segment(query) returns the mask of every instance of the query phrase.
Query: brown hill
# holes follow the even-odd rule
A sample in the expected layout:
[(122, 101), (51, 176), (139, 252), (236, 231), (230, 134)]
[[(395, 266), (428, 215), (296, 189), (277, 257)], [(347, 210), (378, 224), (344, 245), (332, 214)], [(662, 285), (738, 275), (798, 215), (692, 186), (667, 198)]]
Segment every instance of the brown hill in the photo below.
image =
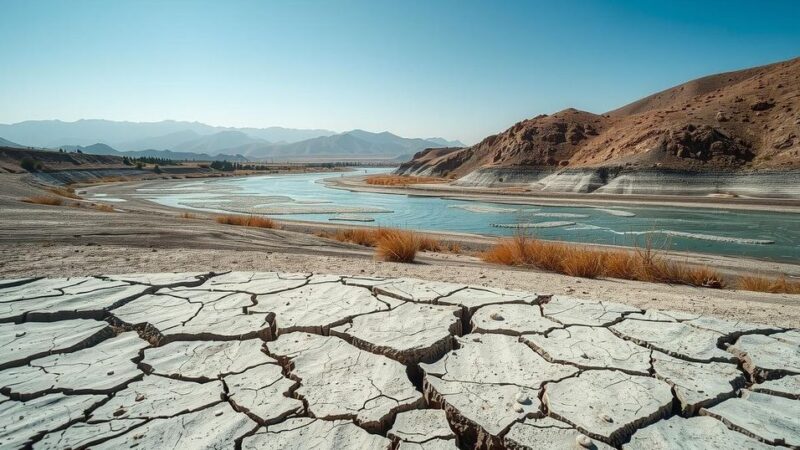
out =
[(514, 167), (539, 168), (553, 171), (578, 168), (621, 167), (628, 169), (654, 168), (699, 171), (731, 171), (753, 169), (800, 169), (800, 58), (755, 68), (704, 77), (652, 95), (602, 115), (570, 109), (550, 115), (543, 115), (519, 122), (500, 134), (490, 136), (474, 146), (458, 150), (420, 152), (410, 161), (401, 166), (400, 172), (456, 177), (461, 177), (479, 168), (503, 168)]

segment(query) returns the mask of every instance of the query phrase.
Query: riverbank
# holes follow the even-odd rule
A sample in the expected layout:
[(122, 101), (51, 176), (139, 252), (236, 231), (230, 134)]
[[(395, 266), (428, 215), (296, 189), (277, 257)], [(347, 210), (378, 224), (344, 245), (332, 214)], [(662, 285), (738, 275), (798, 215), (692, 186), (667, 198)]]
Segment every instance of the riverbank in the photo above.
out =
[[(114, 213), (85, 207), (49, 206), (24, 203), (20, 199), (46, 192), (39, 186), (28, 183), (19, 175), (0, 174), (3, 189), (0, 195), (0, 271), (1, 277), (86, 275), (110, 272), (266, 270), (336, 272), (377, 276), (410, 276), (433, 280), (472, 283), (476, 280), (508, 288), (529, 288), (533, 286), (547, 286), (549, 290), (589, 298), (616, 298), (637, 306), (716, 314), (735, 319), (790, 324), (800, 322), (800, 302), (798, 296), (696, 288), (617, 280), (589, 280), (542, 272), (489, 265), (470, 255), (422, 253), (415, 264), (397, 264), (374, 261), (372, 249), (321, 238), (312, 234), (320, 230), (334, 230), (342, 225), (279, 220), (283, 229), (273, 230), (222, 225), (214, 221), (215, 214), (168, 207), (142, 198), (137, 192), (153, 183), (185, 183), (186, 180), (118, 182), (81, 188), (78, 192), (85, 191), (83, 203), (103, 202), (103, 197), (91, 198), (101, 188), (110, 198), (121, 197), (127, 201), (103, 203), (113, 205)], [(711, 266), (727, 272), (800, 275), (800, 265), (709, 255), (675, 253), (670, 256), (686, 262)], [(495, 238), (455, 233), (431, 233), (438, 239), (460, 243), (466, 252), (478, 250), (494, 242)], [(189, 212), (189, 218), (181, 218), (183, 212)]]
[(383, 193), (470, 200), (506, 204), (540, 206), (580, 206), (591, 207), (604, 206), (655, 206), (754, 211), (777, 211), (789, 213), (800, 213), (800, 199), (759, 198), (716, 196), (603, 194), (594, 193), (590, 194), (533, 191), (516, 188), (461, 186), (450, 184), (411, 184), (403, 186), (390, 186), (370, 185), (365, 182), (366, 176), (355, 175), (346, 177), (325, 179), (325, 183), (330, 187), (359, 192)]

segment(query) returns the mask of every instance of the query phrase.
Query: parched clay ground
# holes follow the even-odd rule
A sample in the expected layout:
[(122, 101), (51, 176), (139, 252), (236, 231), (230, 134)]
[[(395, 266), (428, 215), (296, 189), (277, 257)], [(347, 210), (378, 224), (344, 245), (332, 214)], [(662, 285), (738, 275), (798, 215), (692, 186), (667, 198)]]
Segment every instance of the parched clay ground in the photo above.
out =
[(646, 309), (609, 300), (586, 299), (544, 289), (535, 292), (413, 279), (297, 273), (255, 272), (199, 273), (138, 274), (64, 278), (19, 278), (0, 281), (0, 449), (157, 448), (426, 449), (487, 448), (608, 449), (729, 448), (733, 449), (800, 448), (800, 329), (727, 320), (699, 313)]

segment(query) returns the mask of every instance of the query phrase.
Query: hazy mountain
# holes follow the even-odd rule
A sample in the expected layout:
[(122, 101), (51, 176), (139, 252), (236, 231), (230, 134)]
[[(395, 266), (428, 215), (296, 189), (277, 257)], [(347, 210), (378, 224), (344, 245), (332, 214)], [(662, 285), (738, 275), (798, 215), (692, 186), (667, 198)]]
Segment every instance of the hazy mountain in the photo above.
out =
[(443, 138), (439, 137), (434, 137), (432, 138), (426, 138), (425, 140), (438, 144), (442, 147), (465, 147), (467, 145), (458, 140), (447, 140)]
[(148, 148), (171, 148), (199, 137), (227, 131), (238, 131), (254, 139), (272, 142), (295, 142), (315, 137), (336, 134), (328, 130), (310, 130), (275, 127), (263, 128), (249, 128), (217, 127), (197, 122), (173, 121), (147, 122), (123, 122), (93, 119), (85, 119), (72, 122), (65, 122), (58, 120), (26, 121), (14, 124), (0, 124), (0, 135), (12, 141), (22, 142), (26, 145), (38, 147), (54, 147), (62, 145), (90, 145), (99, 141), (121, 149), (132, 150), (140, 150)]
[(336, 132), (322, 129), (295, 129), (279, 127), (269, 127), (267, 128), (242, 128), (234, 129), (244, 133), (254, 138), (264, 140), (273, 143), (291, 143), (324, 136), (330, 136), (336, 134)]
[(0, 147), (22, 148), (26, 148), (24, 146), (17, 144), (13, 142), (0, 137)]
[(426, 148), (441, 147), (439, 142), (416, 138), (404, 138), (388, 132), (374, 133), (361, 130), (353, 130), (348, 132), (329, 136), (319, 137), (289, 144), (270, 144), (266, 145), (250, 144), (230, 149), (232, 153), (240, 153), (252, 159), (272, 159), (293, 160), (315, 158), (379, 158), (394, 159), (401, 155), (409, 155)]
[(239, 131), (222, 131), (211, 135), (203, 136), (169, 147), (173, 150), (204, 153), (214, 154), (224, 150), (251, 144), (266, 144), (270, 143), (262, 139), (257, 139)]
[(203, 153), (187, 152), (176, 152), (168, 150), (153, 150), (153, 149), (137, 151), (119, 151), (106, 144), (99, 143), (87, 146), (71, 145), (62, 146), (58, 147), (67, 151), (75, 151), (79, 150), (85, 154), (100, 155), (125, 156), (132, 158), (149, 157), (162, 158), (180, 161), (184, 160), (195, 161), (202, 161), (223, 160), (241, 162), (249, 161), (243, 155), (231, 155), (225, 154), (211, 155)]
[(202, 136), (196, 132), (189, 130), (184, 130), (153, 137), (148, 137), (122, 143), (116, 144), (117, 148), (123, 151), (132, 151), (150, 149), (169, 149), (174, 148), (180, 144), (196, 140)]
[(227, 155), (242, 154), (252, 158), (292, 160), (320, 158), (395, 158), (401, 155), (411, 155), (425, 148), (449, 146), (464, 146), (459, 142), (436, 138), (428, 139), (404, 138), (388, 132), (374, 133), (361, 130), (354, 130), (339, 134), (326, 130), (303, 130), (274, 127), (260, 129), (215, 127), (197, 122), (164, 121), (160, 122), (119, 122), (104, 120), (81, 120), (74, 122), (64, 122), (56, 120), (28, 121), (10, 125), (0, 124), (0, 135), (26, 146), (50, 148), (92, 148), (99, 141), (110, 147), (96, 151), (143, 151), (166, 150), (187, 153), (179, 159), (201, 159), (220, 154)]

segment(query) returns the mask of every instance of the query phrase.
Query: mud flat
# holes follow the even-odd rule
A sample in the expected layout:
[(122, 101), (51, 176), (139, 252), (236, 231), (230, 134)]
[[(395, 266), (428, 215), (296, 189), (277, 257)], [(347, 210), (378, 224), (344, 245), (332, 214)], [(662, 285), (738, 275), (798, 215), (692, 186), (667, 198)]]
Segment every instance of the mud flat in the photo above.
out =
[(335, 448), (598, 448), (680, 448), (684, 438), (703, 448), (794, 448), (800, 443), (799, 423), (800, 330), (689, 313), (639, 308), (604, 299), (580, 299), (556, 294), (542, 285), (537, 293), (416, 279), (277, 272), (195, 272), (131, 274), (65, 278), (24, 278), (0, 280), (0, 420), (0, 442), (4, 448), (205, 447), (328, 449)]

